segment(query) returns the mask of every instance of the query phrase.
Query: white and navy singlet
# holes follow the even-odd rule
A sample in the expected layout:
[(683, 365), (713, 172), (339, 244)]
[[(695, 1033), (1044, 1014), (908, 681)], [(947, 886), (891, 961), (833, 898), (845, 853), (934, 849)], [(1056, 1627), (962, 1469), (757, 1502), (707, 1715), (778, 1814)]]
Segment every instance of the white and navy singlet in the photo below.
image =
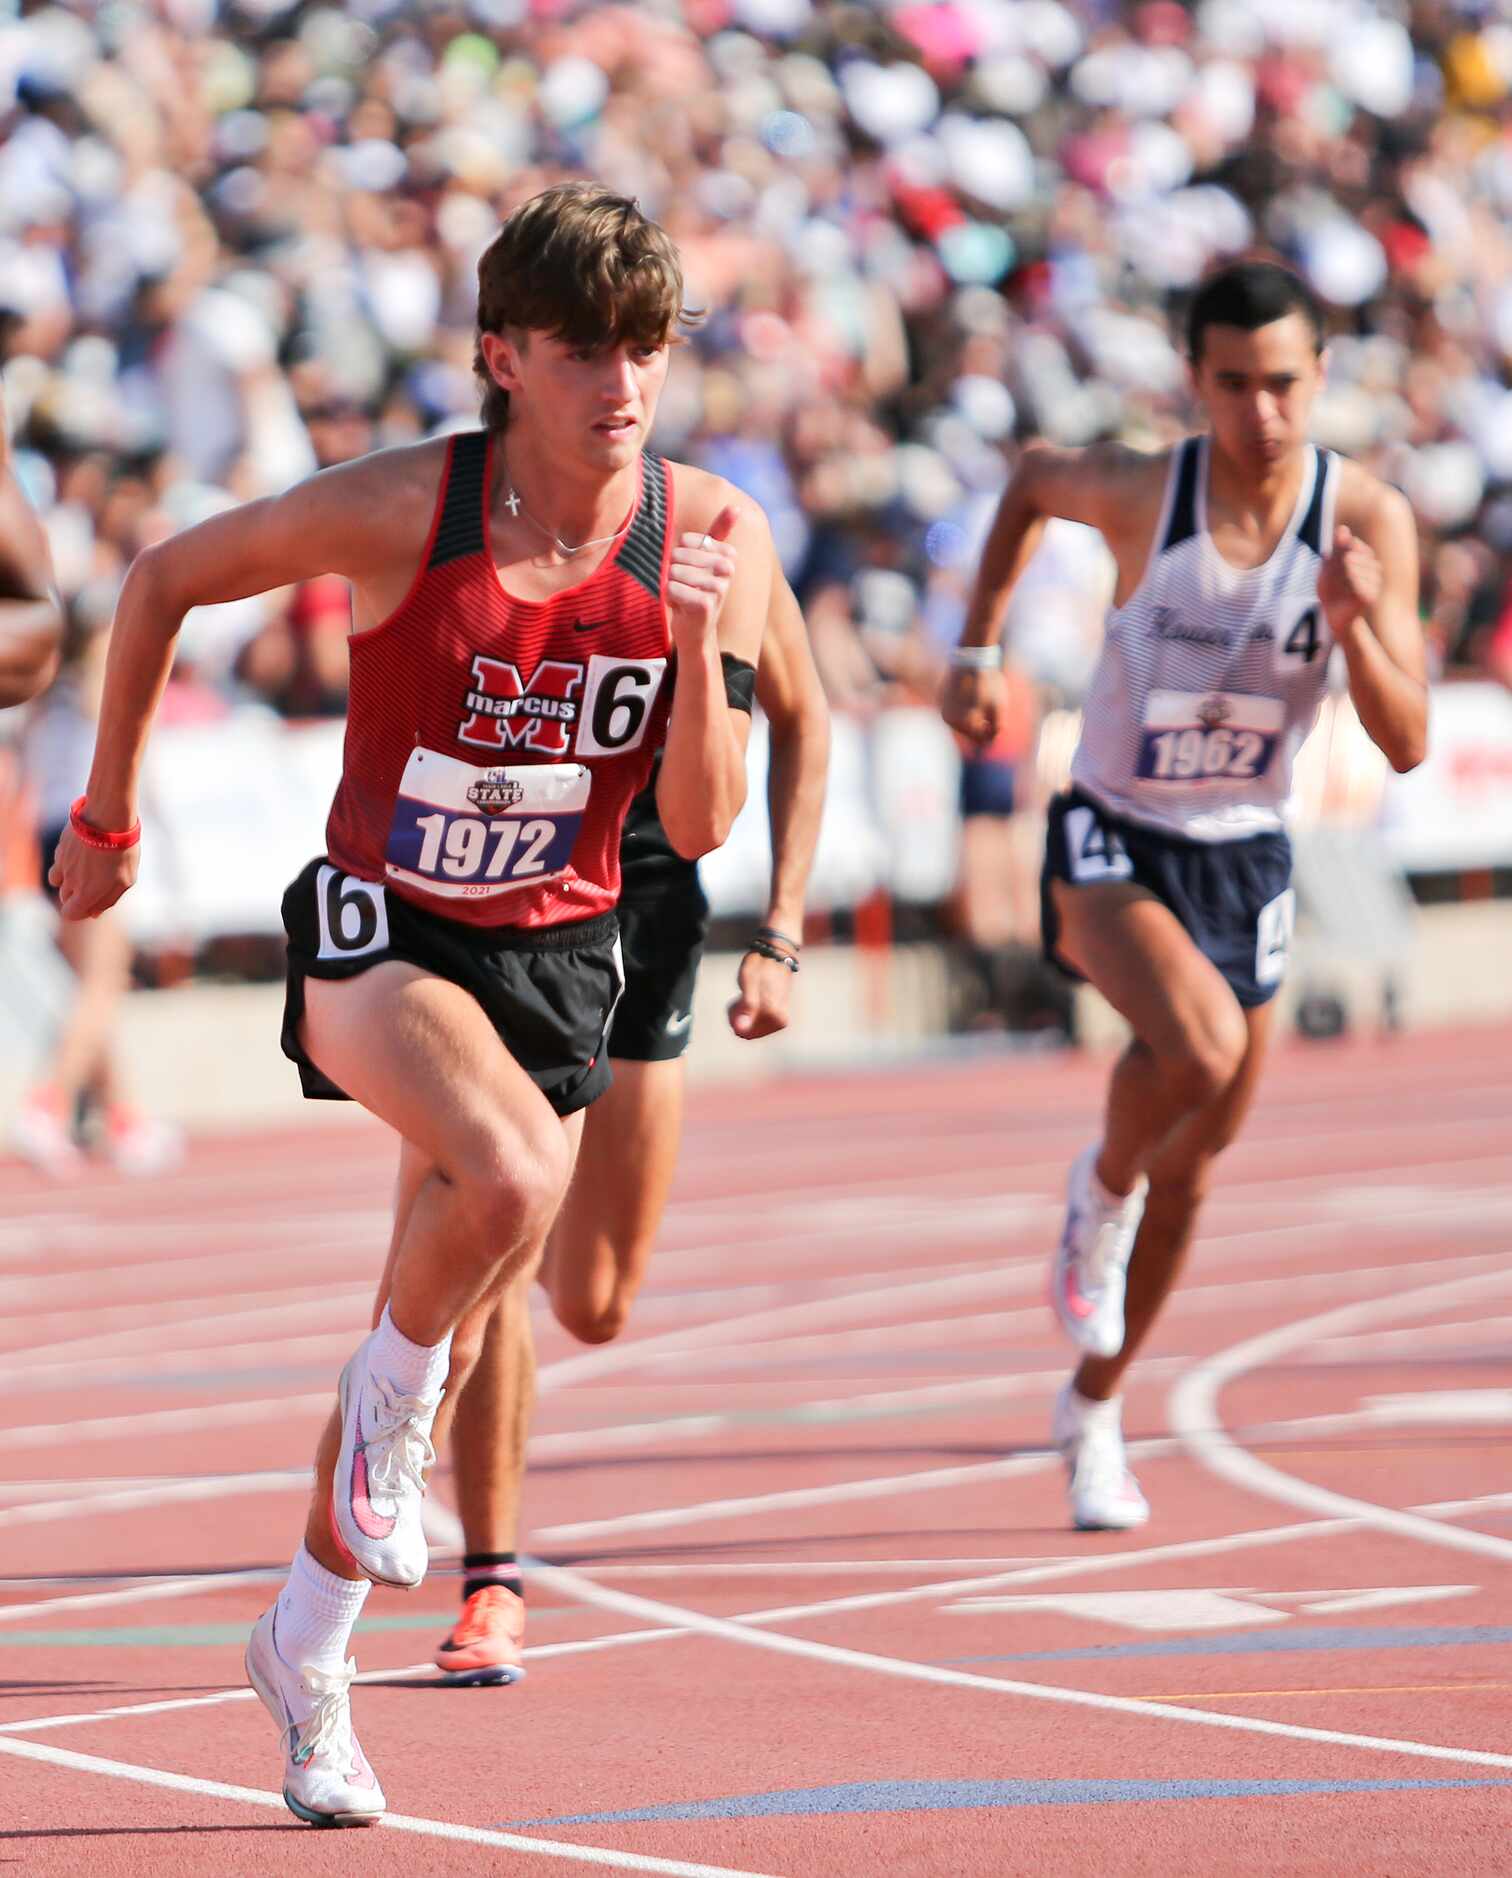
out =
[(1103, 651), (1091, 686), (1071, 773), (1073, 784), (1115, 816), (1197, 842), (1226, 842), (1284, 828), (1290, 804), (1294, 758), (1318, 715), (1332, 642), (1316, 586), (1332, 534), (1339, 465), (1334, 455), (1311, 445), (1293, 516), (1270, 558), (1254, 569), (1238, 570), (1221, 557), (1207, 530), (1206, 497), (1209, 451), (1206, 437), (1191, 437), (1173, 453), (1160, 521), (1148, 565), (1134, 594), (1108, 614)]

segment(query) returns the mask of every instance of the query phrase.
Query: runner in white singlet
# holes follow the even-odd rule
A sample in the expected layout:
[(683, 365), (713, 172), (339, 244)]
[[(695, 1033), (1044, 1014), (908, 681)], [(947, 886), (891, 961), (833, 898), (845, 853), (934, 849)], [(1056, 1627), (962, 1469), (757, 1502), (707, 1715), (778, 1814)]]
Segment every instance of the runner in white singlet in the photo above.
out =
[(1303, 281), (1279, 264), (1247, 260), (1221, 268), (1199, 287), (1187, 316), (1192, 376), (1209, 428), (1160, 456), (1115, 447), (1027, 449), (999, 504), (943, 705), (949, 723), (980, 742), (993, 736), (1001, 706), (1000, 620), (1010, 590), (1054, 515), (1097, 527), (1115, 556), (1119, 581), (1067, 794), (1051, 803), (1042, 902), (1046, 951), (1067, 970), (1092, 982), (1129, 1023), (1134, 1037), (1112, 1074), (1103, 1134), (1071, 1167), (1067, 1218), (1052, 1272), (1052, 1303), (1083, 1358), (1056, 1405), (1054, 1434), (1069, 1466), (1073, 1521), (1086, 1528), (1142, 1525), (1150, 1511), (1126, 1464), (1121, 1431), (1121, 1380), (1179, 1274), (1216, 1155), (1234, 1139), (1253, 1097), (1291, 934), (1290, 845), (1285, 831), (1294, 756), (1315, 718), (1330, 652), (1340, 652), (1361, 724), (1398, 771), (1423, 760), (1428, 698), (1418, 613), (1416, 527), (1404, 496), (1307, 441), (1309, 415), (1324, 378), (1323, 315)]

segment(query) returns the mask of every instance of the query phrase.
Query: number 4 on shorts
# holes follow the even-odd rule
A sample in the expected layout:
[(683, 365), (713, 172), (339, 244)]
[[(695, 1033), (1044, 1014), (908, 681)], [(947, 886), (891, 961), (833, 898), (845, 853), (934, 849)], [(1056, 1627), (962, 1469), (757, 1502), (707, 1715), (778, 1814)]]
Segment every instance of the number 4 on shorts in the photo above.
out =
[(1118, 832), (1106, 825), (1089, 806), (1077, 806), (1066, 810), (1064, 822), (1070, 879), (1074, 885), (1097, 881), (1129, 879), (1132, 874), (1132, 862)]

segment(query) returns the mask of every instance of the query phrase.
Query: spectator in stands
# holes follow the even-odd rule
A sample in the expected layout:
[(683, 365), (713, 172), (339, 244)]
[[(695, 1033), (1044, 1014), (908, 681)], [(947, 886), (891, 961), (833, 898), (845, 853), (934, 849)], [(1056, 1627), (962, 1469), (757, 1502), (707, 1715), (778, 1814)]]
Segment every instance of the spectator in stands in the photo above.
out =
[[(150, 1175), (173, 1166), (183, 1153), (178, 1129), (142, 1114), (129, 1100), (115, 1030), (130, 974), (131, 944), (121, 916), (114, 911), (89, 922), (57, 924), (56, 943), (74, 978), (74, 995), (41, 1078), (31, 1088), (8, 1130), (11, 1148), (48, 1173), (62, 1179), (79, 1170), (86, 1141), (121, 1172)], [(36, 812), (43, 882), (89, 769), (110, 613), (94, 597), (70, 608), (60, 676), (32, 708), (22, 741), (22, 768)]]
[[(1438, 565), (1445, 668), (1476, 656), (1455, 616), (1461, 546), (1505, 542), (1512, 476), (1512, 31), (1489, 0), (1203, 0), (1035, 0), (1035, 4), (690, 0), (679, 10), (575, 0), (465, 0), (422, 8), (399, 0), (116, 0), (110, 7), (27, 5), (5, 28), (0, 56), (0, 320), (22, 472), (50, 521), (65, 598), (113, 570), (134, 505), (189, 516), (182, 489), (260, 496), (356, 451), (474, 422), (470, 285), (477, 258), (506, 208), (565, 173), (608, 175), (673, 231), (694, 289), (719, 308), (685, 352), (661, 409), (659, 442), (730, 475), (765, 505), (839, 707), (885, 709), (891, 692), (856, 639), (859, 576), (888, 558), (923, 609), (933, 577), (1002, 486), (1005, 450), (1026, 436), (1155, 444), (1182, 426), (1188, 392), (1172, 317), (1209, 260), (1257, 243), (1301, 268), (1330, 311), (1331, 364), (1317, 434), (1407, 490), (1421, 520), (1425, 569)], [(287, 613), (225, 620), (201, 676), (231, 693), (238, 681), (293, 714), (336, 710), (341, 690), (333, 595), (298, 595)], [(1016, 625), (1059, 667), (1070, 641), (1028, 618)], [(1049, 704), (1075, 706), (1075, 671), (1058, 672)]]

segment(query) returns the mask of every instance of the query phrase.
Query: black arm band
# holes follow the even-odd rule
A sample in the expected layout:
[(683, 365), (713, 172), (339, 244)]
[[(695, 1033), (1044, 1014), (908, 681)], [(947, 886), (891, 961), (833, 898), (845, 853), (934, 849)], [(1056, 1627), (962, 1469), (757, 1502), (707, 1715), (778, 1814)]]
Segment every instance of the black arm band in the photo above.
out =
[(793, 939), (771, 926), (762, 926), (757, 928), (756, 936), (760, 939), (790, 948), (795, 954), (801, 950), (801, 941)]
[(800, 971), (799, 960), (758, 938), (752, 941), (746, 948), (748, 954), (756, 954), (782, 965), (795, 975)]
[(726, 697), (729, 707), (751, 713), (753, 709), (756, 675), (756, 669), (754, 665), (727, 652), (720, 655), (725, 685)]

